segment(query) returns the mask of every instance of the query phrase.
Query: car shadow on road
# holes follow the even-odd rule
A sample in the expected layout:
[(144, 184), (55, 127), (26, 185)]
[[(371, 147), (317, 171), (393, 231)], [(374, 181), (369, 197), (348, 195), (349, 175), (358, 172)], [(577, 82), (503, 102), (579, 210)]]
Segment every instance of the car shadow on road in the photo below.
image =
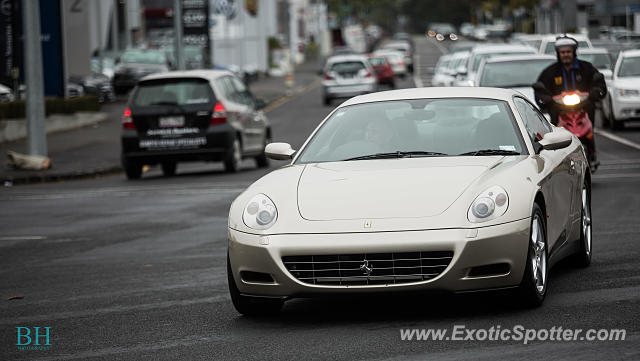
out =
[(315, 325), (322, 324), (327, 325), (345, 323), (352, 324), (378, 322), (401, 322), (405, 324), (418, 321), (443, 321), (455, 319), (470, 319), (478, 316), (487, 317), (502, 317), (506, 314), (517, 314), (528, 311), (520, 305), (511, 290), (457, 294), (445, 293), (427, 293), (383, 295), (379, 294), (298, 299), (288, 301), (278, 315), (259, 318), (241, 317), (238, 321), (241, 327), (259, 324)]

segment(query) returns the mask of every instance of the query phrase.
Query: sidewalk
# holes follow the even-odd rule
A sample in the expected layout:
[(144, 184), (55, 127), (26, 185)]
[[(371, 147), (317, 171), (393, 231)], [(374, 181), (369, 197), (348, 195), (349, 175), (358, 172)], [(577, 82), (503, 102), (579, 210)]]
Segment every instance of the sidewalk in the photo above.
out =
[[(3, 159), (0, 163), (0, 182), (5, 186), (29, 183), (52, 182), (71, 179), (95, 177), (102, 175), (118, 173), (122, 171), (120, 163), (120, 119), (125, 106), (125, 100), (104, 105), (101, 111), (109, 113), (108, 119), (95, 125), (47, 135), (48, 155), (52, 160), (52, 167), (47, 170), (38, 171), (16, 170), (7, 165), (7, 151), (11, 150), (20, 153), (27, 153), (27, 147), (26, 140), (0, 143), (0, 155)], [(274, 103), (280, 103), (289, 96), (293, 96), (312, 84), (319, 79), (317, 72), (317, 64), (313, 61), (301, 65), (296, 68), (294, 89), (290, 90), (285, 86), (284, 77), (266, 77), (251, 83), (249, 87), (256, 97), (264, 99), (269, 104), (265, 110), (269, 111)]]

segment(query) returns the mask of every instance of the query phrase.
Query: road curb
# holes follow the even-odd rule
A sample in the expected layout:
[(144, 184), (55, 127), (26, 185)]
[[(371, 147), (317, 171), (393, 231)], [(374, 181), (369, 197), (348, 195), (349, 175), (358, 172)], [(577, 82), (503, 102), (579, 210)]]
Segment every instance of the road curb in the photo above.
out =
[(122, 166), (119, 165), (115, 166), (101, 167), (84, 170), (80, 170), (64, 173), (53, 173), (49, 174), (45, 173), (25, 174), (24, 176), (19, 176), (15, 177), (11, 176), (3, 176), (2, 182), (5, 186), (29, 184), (42, 183), (57, 182), (61, 181), (91, 178), (121, 173), (123, 171)]

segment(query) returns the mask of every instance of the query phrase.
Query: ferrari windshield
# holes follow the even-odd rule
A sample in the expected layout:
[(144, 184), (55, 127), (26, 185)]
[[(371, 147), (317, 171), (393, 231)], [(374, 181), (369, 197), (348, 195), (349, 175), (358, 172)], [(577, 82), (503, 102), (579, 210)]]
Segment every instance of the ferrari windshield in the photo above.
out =
[(513, 155), (526, 154), (526, 149), (508, 104), (501, 100), (466, 98), (445, 98), (386, 101), (352, 105), (339, 109), (330, 116), (313, 136), (295, 163), (309, 163), (369, 159), (439, 156), (496, 155)]

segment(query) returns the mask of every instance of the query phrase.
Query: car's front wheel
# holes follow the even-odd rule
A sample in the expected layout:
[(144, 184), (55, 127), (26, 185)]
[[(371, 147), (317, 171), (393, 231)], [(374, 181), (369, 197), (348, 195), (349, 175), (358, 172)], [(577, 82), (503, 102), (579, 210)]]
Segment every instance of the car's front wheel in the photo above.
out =
[(547, 258), (548, 256), (546, 230), (543, 212), (538, 204), (534, 202), (528, 247), (528, 251), (523, 278), (519, 287), (519, 295), (524, 304), (529, 307), (535, 307), (540, 306), (543, 302), (547, 291), (548, 269)]
[(592, 226), (591, 211), (590, 192), (586, 181), (582, 189), (582, 202), (581, 223), (580, 244), (580, 248), (578, 254), (576, 254), (576, 264), (581, 267), (586, 267), (590, 265), (592, 256)]
[(280, 298), (270, 298), (246, 296), (241, 294), (237, 288), (230, 264), (229, 257), (227, 257), (227, 271), (229, 291), (235, 309), (240, 313), (247, 316), (264, 316), (276, 314), (280, 311), (284, 303), (284, 300)]
[(615, 114), (612, 102), (610, 104), (610, 114), (609, 121), (612, 129), (615, 130), (619, 130), (624, 129), (624, 121), (620, 120), (616, 120)]

